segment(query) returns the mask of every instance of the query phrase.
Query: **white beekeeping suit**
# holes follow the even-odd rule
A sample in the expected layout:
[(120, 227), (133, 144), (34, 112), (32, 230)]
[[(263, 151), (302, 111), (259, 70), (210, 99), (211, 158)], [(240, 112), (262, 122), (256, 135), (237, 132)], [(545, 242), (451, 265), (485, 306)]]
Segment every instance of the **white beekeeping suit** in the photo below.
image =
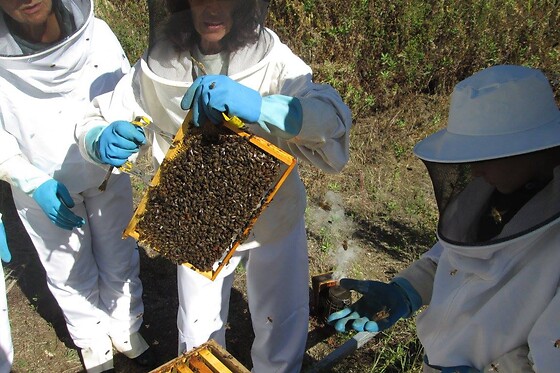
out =
[[(55, 43), (34, 45), (21, 40), (9, 25), (15, 21), (0, 9), (0, 177), (11, 184), (13, 197), (20, 217), (36, 249), (46, 271), (48, 286), (63, 311), (70, 335), (80, 349), (88, 372), (99, 372), (113, 369), (113, 346), (130, 358), (137, 358), (149, 347), (138, 332), (143, 320), (142, 286), (139, 277), (139, 255), (134, 239), (121, 240), (121, 235), (133, 212), (130, 179), (125, 175), (113, 175), (105, 192), (98, 191), (98, 187), (104, 178), (105, 170), (85, 161), (80, 154), (74, 138), (75, 123), (81, 119), (93, 98), (112, 89), (118, 81), (129, 69), (129, 63), (118, 41), (106, 23), (93, 16), (93, 0), (52, 0), (53, 9), (57, 9), (57, 18), (62, 28), (66, 28), (66, 36)], [(36, 199), (35, 193), (40, 186), (54, 179), (66, 187), (75, 205), (71, 211), (84, 221), (79, 226), (62, 229), (51, 221)], [(38, 6), (51, 3), (46, 0)]]
[[(348, 137), (352, 121), (349, 109), (331, 86), (313, 83), (311, 68), (289, 49), (272, 30), (261, 27), (268, 2), (254, 0), (241, 2), (180, 0), (178, 1), (150, 1), (151, 36), (149, 49), (117, 87), (113, 94), (98, 97), (90, 118), (77, 128), (77, 134), (83, 154), (95, 162), (104, 162), (96, 154), (111, 128), (123, 125), (122, 120), (130, 121), (137, 115), (146, 115), (152, 118), (155, 126), (166, 133), (176, 133), (187, 113), (181, 106), (185, 94), (196, 78), (213, 76), (228, 81), (281, 108), (283, 115), (272, 109), (261, 123), (247, 123), (251, 131), (326, 172), (339, 172), (348, 161)], [(304, 215), (307, 194), (296, 168), (288, 177), (269, 206), (258, 219), (246, 242), (239, 247), (228, 264), (213, 282), (183, 265), (178, 266), (179, 309), (178, 314), (179, 352), (192, 349), (211, 338), (224, 345), (230, 295), (235, 268), (242, 262), (246, 268), (248, 300), (255, 337), (251, 354), (254, 372), (296, 372), (300, 370), (306, 344), (309, 311), (308, 292), (308, 259)], [(253, 37), (249, 43), (235, 45), (236, 37), (224, 38), (229, 47), (216, 54), (204, 53), (197, 44), (188, 41), (195, 34), (190, 6), (198, 8), (208, 22), (219, 28), (227, 16), (222, 9), (233, 5), (232, 32), (234, 36), (241, 29)], [(146, 136), (151, 143), (154, 159), (160, 163), (170, 146), (168, 140), (148, 130)], [(291, 117), (292, 109), (287, 102), (298, 107)], [(292, 126), (292, 131), (280, 130)]]

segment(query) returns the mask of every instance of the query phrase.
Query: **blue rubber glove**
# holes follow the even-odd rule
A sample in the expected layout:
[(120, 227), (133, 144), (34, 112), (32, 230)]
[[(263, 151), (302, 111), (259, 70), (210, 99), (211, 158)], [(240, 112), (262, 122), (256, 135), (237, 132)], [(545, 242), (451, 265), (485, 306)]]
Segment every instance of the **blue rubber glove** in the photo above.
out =
[(62, 229), (71, 230), (76, 227), (80, 227), (85, 224), (85, 220), (72, 212), (70, 208), (74, 207), (74, 203), (67, 188), (61, 183), (53, 179), (50, 179), (39, 186), (33, 194), (33, 198), (53, 223)]
[(6, 234), (3, 223), (0, 220), (0, 258), (3, 262), (7, 263), (11, 261), (11, 254), (8, 247)]
[(258, 92), (239, 83), (224, 75), (206, 75), (197, 78), (189, 88), (185, 94), (181, 102), (181, 109), (187, 110), (192, 108), (194, 125), (199, 126), (204, 124), (209, 120), (215, 124), (221, 124), (223, 121), (222, 112), (231, 117), (236, 116), (245, 122), (250, 123), (258, 122), (261, 112), (262, 98)]
[(363, 331), (376, 332), (384, 330), (390, 327), (401, 318), (410, 316), (423, 304), (420, 296), (407, 280), (399, 277), (398, 282), (385, 283), (376, 281), (363, 281), (352, 279), (340, 279), (340, 285), (349, 290), (354, 290), (364, 295), (361, 298), (349, 307), (329, 315), (327, 319), (328, 323), (333, 324), (338, 332), (344, 332), (349, 328), (359, 331)]
[(142, 128), (127, 121), (115, 121), (103, 130), (95, 141), (93, 147), (95, 153), (95, 157), (102, 163), (117, 167), (125, 163), (131, 155), (138, 152), (141, 145), (146, 144), (146, 138)]
[(474, 368), (467, 366), (458, 366), (454, 367), (442, 367), (441, 372), (444, 373), (481, 373), (480, 371)]

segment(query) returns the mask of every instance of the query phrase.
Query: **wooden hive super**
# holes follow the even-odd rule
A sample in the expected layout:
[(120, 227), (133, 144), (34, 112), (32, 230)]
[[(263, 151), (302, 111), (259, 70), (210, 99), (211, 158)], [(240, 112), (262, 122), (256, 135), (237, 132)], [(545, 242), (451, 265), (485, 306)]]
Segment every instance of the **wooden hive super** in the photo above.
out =
[(150, 373), (192, 373), (196, 372), (201, 373), (249, 373), (249, 370), (247, 369), (222, 347), (212, 339), (199, 347), (176, 358), (151, 371)]
[(246, 132), (225, 121), (215, 141), (208, 141), (201, 130), (190, 125), (191, 117), (190, 113), (185, 119), (164, 159), (143, 196), (132, 218), (124, 232), (122, 237), (133, 237), (143, 246), (149, 247), (176, 263), (185, 265), (213, 280), (227, 263), (237, 248), (246, 238), (259, 216), (263, 212), (296, 164), (294, 157), (264, 139)]

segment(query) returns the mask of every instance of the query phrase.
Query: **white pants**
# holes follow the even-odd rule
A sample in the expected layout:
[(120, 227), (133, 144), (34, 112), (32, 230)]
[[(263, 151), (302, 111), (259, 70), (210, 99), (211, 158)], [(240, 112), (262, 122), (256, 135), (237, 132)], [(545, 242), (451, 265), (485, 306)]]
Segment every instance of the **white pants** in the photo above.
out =
[[(112, 364), (112, 346), (111, 339), (119, 341), (128, 340), (133, 333), (139, 330), (143, 320), (142, 286), (139, 277), (139, 255), (137, 245), (132, 238), (122, 240), (122, 233), (131, 218), (133, 210), (130, 180), (128, 176), (113, 174), (105, 191), (101, 193), (96, 186), (79, 194), (71, 193), (75, 206), (72, 211), (86, 220), (86, 224), (81, 228), (70, 231), (62, 229), (54, 225), (32, 198), (24, 194), (16, 188), (12, 189), (15, 204), (23, 224), (33, 242), (46, 273), (48, 286), (63, 312), (69, 332), (75, 344), (83, 350), (88, 349), (95, 351), (110, 351), (104, 359), (110, 359)], [(132, 352), (130, 357), (138, 356), (144, 350)]]
[(275, 240), (267, 243), (248, 242), (240, 246), (229, 263), (213, 281), (184, 266), (178, 266), (179, 309), (178, 314), (179, 344), (179, 352), (190, 350), (212, 338), (225, 347), (225, 326), (228, 314), (230, 294), (236, 266), (243, 261), (246, 268), (248, 301), (255, 337), (251, 352), (253, 371), (258, 373), (273, 372), (300, 372), (307, 338), (309, 315), (309, 297), (308, 286), (309, 276), (306, 234), (304, 221), (302, 216), (291, 232), (279, 232)]
[(13, 361), (13, 348), (11, 336), (11, 331), (8, 314), (8, 308), (7, 301), (3, 267), (0, 262), (0, 274), (2, 278), (0, 281), (0, 373), (10, 373)]

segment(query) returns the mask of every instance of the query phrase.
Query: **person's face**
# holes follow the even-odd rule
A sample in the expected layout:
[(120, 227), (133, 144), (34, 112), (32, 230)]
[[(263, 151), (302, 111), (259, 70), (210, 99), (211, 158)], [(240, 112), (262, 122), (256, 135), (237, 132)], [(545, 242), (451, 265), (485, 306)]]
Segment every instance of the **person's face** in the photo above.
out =
[(508, 194), (514, 192), (529, 182), (549, 177), (552, 169), (547, 168), (549, 163), (545, 156), (541, 153), (533, 153), (529, 154), (492, 160), (477, 162), (471, 164), (471, 171), (474, 177), (482, 177), (499, 191), (504, 194)]
[(232, 16), (238, 1), (236, 0), (188, 0), (190, 5), (194, 26), (201, 39), (201, 45), (199, 46), (202, 52), (206, 54), (212, 54), (219, 53), (222, 49), (220, 41), (230, 32), (233, 24), (233, 20)]
[(22, 26), (22, 28), (43, 26), (46, 23), (47, 19), (51, 13), (52, 7), (52, 0), (0, 0), (0, 6), (2, 10)]

